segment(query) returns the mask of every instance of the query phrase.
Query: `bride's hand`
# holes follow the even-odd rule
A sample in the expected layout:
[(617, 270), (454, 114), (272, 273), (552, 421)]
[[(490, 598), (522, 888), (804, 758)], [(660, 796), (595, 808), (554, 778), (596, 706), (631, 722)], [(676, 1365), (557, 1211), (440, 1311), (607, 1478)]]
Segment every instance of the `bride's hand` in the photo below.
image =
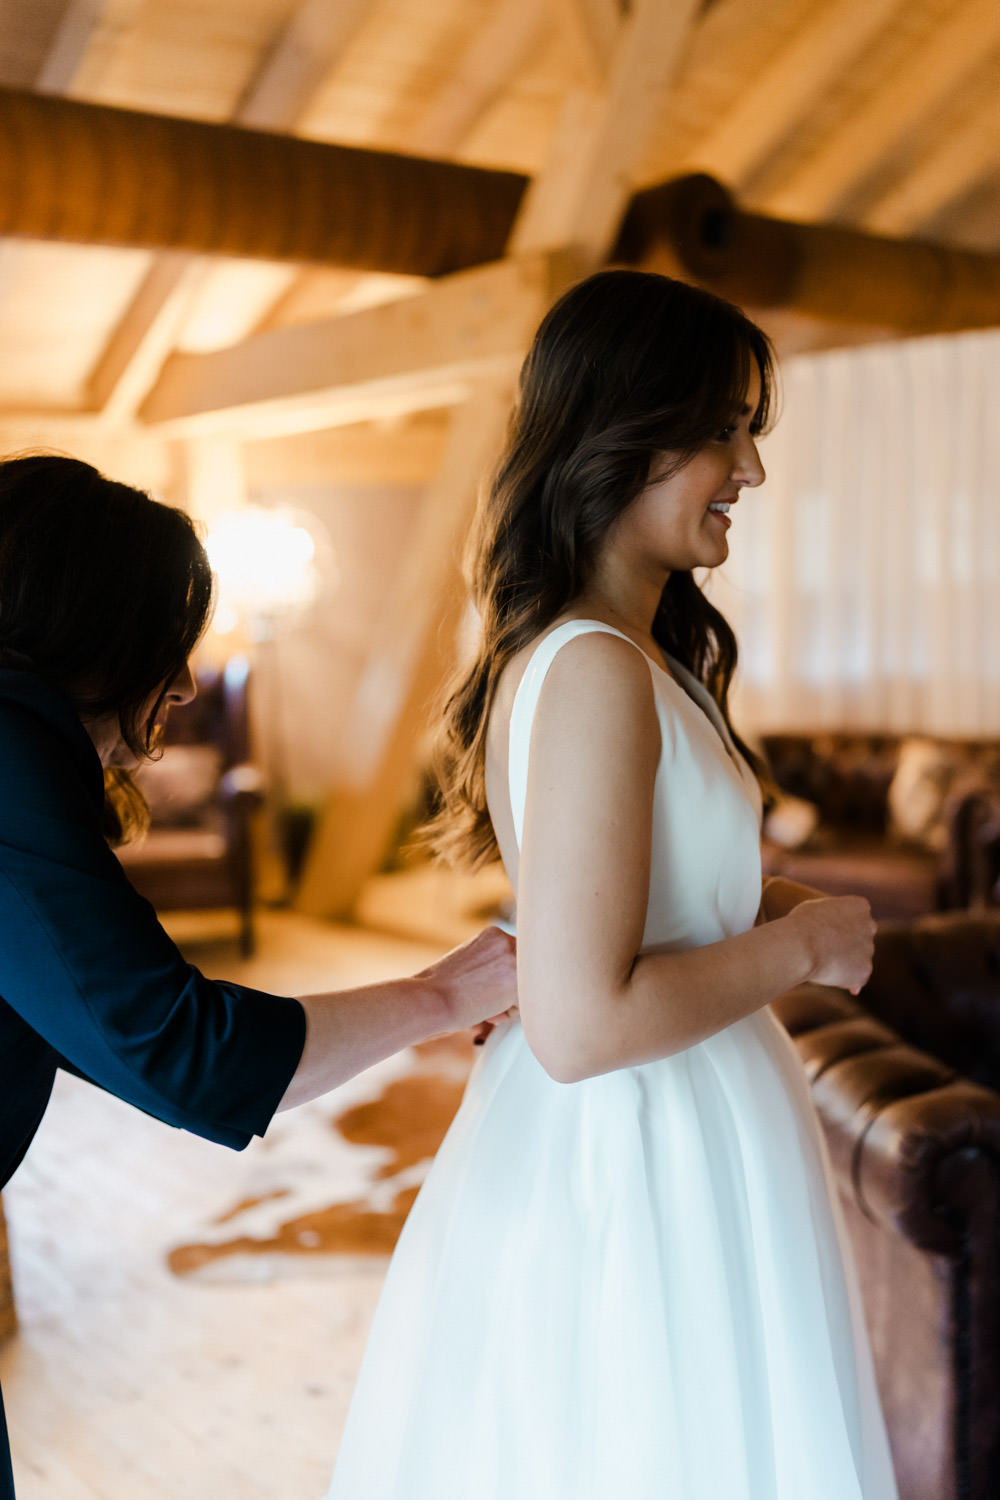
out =
[(812, 967), (808, 978), (814, 983), (845, 988), (856, 996), (871, 975), (874, 945), (875, 925), (868, 901), (858, 896), (824, 897), (805, 901), (795, 906), (785, 920), (796, 925), (805, 936), (807, 947), (812, 959)]

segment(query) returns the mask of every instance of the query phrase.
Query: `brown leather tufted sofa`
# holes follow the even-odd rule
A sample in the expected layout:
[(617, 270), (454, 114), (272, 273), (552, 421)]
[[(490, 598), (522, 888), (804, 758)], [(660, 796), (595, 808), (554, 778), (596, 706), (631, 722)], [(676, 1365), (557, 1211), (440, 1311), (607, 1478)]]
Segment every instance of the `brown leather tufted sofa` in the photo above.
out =
[(879, 929), (872, 979), (857, 1000), (841, 991), (805, 985), (786, 994), (774, 1006), (802, 1055), (825, 1132), (858, 1269), (902, 1500), (999, 1500), (1000, 1480), (1000, 913), (953, 913)]
[(956, 772), (943, 806), (940, 848), (895, 839), (890, 828), (889, 795), (905, 736), (828, 731), (820, 734), (767, 733), (760, 743), (780, 791), (812, 803), (820, 815), (819, 827), (802, 847), (789, 849), (764, 842), (764, 872), (812, 885), (829, 894), (863, 894), (879, 920), (904, 921), (930, 911), (1000, 904), (1000, 741), (961, 741), (925, 736), (955, 760)]

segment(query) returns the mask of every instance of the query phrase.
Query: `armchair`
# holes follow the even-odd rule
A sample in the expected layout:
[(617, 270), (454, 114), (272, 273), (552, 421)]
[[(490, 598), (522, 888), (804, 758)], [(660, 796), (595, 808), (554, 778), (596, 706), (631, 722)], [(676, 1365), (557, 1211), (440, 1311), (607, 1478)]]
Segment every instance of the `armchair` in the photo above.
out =
[(239, 914), (241, 952), (247, 957), (254, 951), (254, 870), (251, 834), (253, 819), (264, 800), (260, 774), (249, 761), (248, 695), (250, 670), (246, 658), (233, 656), (222, 669), (204, 667), (197, 672), (197, 695), (191, 703), (173, 707), (168, 717), (162, 758), (142, 767), (135, 777), (150, 805), (153, 823), (143, 841), (119, 849), (119, 858), (131, 882), (159, 910), (234, 907)]

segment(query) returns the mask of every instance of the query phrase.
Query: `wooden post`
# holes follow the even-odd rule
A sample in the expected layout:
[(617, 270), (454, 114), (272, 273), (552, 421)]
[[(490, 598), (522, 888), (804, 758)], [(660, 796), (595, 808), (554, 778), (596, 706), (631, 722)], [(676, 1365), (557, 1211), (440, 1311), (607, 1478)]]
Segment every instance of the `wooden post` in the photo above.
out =
[(307, 915), (333, 917), (349, 914), (364, 882), (391, 848), (402, 810), (415, 791), (415, 778), (436, 697), (451, 665), (465, 597), (461, 571), (462, 553), (483, 477), (498, 446), (510, 404), (510, 389), (506, 386), (489, 389), (455, 413), (443, 468), (424, 496), (418, 528), (378, 639), (374, 641), (345, 728), (337, 774), (318, 826), (295, 903)]

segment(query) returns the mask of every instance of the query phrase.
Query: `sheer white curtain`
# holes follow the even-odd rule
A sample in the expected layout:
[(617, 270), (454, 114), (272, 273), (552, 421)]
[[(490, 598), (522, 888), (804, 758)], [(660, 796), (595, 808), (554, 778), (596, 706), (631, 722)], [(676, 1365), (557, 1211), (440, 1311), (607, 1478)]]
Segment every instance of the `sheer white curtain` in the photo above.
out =
[(776, 729), (849, 728), (975, 736), (1000, 734), (1000, 332), (978, 333), (907, 341), (793, 359), (783, 367), (782, 419), (760, 447), (768, 478), (761, 490), (746, 490), (733, 515), (730, 562), (709, 581), (708, 592), (736, 628), (742, 658), (733, 711), (748, 732)]

